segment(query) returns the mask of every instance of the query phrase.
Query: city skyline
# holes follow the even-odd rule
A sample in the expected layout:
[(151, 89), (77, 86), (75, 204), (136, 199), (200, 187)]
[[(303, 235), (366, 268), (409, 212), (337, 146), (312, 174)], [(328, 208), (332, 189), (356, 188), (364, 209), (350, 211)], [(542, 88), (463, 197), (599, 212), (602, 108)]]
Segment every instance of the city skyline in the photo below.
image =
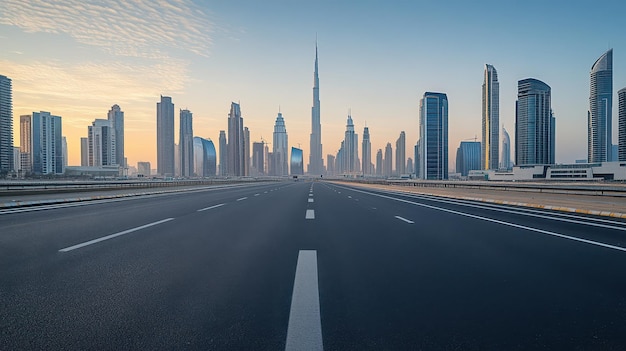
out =
[[(106, 27), (107, 14), (76, 16), (75, 21), (48, 21), (47, 12), (66, 18), (58, 9), (72, 6), (89, 10), (92, 5), (66, 1), (53, 8), (42, 2), (30, 0), (25, 2), (7, 1), (0, 5), (0, 40), (7, 49), (0, 56), (5, 75), (13, 79), (14, 129), (21, 115), (43, 110), (62, 114), (69, 148), (69, 165), (80, 165), (80, 137), (84, 137), (84, 126), (98, 118), (104, 118), (111, 105), (118, 104), (125, 110), (126, 140), (125, 153), (131, 166), (142, 160), (156, 165), (156, 151), (143, 145), (155, 145), (154, 100), (161, 94), (171, 96), (179, 105), (193, 110), (196, 135), (217, 140), (219, 131), (227, 129), (225, 119), (229, 101), (240, 101), (245, 107), (252, 142), (270, 137), (277, 104), (289, 118), (291, 144), (304, 146), (304, 156), (308, 164), (311, 126), (311, 64), (317, 31), (320, 53), (319, 70), (323, 77), (322, 144), (326, 146), (322, 155), (335, 154), (343, 133), (345, 110), (352, 107), (356, 128), (362, 128), (366, 120), (372, 134), (372, 150), (383, 149), (387, 142), (393, 142), (401, 130), (406, 130), (407, 146), (413, 146), (417, 140), (418, 103), (421, 91), (445, 91), (450, 99), (450, 149), (454, 150), (460, 141), (480, 134), (480, 103), (481, 68), (488, 62), (498, 68), (500, 87), (500, 124), (513, 126), (517, 81), (528, 76), (549, 82), (553, 89), (553, 107), (562, 122), (557, 130), (556, 162), (566, 163), (586, 157), (587, 151), (579, 140), (586, 139), (590, 67), (600, 54), (611, 47), (615, 49), (614, 92), (626, 86), (626, 72), (619, 60), (626, 48), (626, 43), (619, 35), (619, 10), (626, 6), (618, 1), (607, 4), (616, 10), (609, 12), (572, 6), (546, 5), (540, 14), (505, 6), (494, 6), (494, 23), (488, 27), (471, 18), (482, 7), (459, 3), (453, 5), (444, 17), (425, 18), (419, 25), (410, 22), (410, 14), (431, 4), (383, 6), (368, 3), (357, 5), (323, 3), (297, 10), (270, 1), (262, 8), (238, 5), (241, 11), (232, 11), (233, 4), (201, 4), (190, 1), (172, 1), (181, 11), (157, 7), (155, 19), (149, 4), (136, 5), (118, 13), (129, 26), (143, 35), (150, 28), (154, 45), (137, 42), (133, 37)], [(410, 37), (434, 23), (442, 23), (441, 44), (433, 44), (438, 54), (414, 55), (420, 42)], [(508, 16), (527, 17), (531, 24), (527, 38), (505, 20)], [(584, 32), (576, 23), (603, 18), (593, 34)], [(368, 26), (341, 21), (347, 12), (355, 19), (374, 18)], [(499, 45), (483, 44), (471, 38), (488, 32)], [(541, 58), (528, 55), (528, 45), (543, 45)], [(531, 33), (541, 33), (552, 46), (546, 46), (533, 40)], [(138, 28), (144, 15), (151, 21), (147, 29)], [(103, 34), (84, 35), (94, 26), (103, 30)], [(104, 33), (119, 40), (116, 44), (102, 40)], [(49, 79), (59, 82), (53, 89), (41, 82)], [(613, 118), (613, 141), (617, 140), (617, 120)], [(383, 52), (395, 52), (393, 61), (384, 57)], [(196, 31), (180, 31), (185, 22)], [(285, 25), (294, 25), (294, 31), (284, 33)], [(100, 59), (102, 53), (110, 53), (111, 60)], [(281, 48), (281, 56), (276, 58), (274, 48)], [(164, 32), (167, 39), (153, 37)], [(617, 104), (613, 104), (613, 115), (617, 116)], [(233, 57), (255, 57), (251, 61)], [(397, 18), (392, 24), (384, 18)], [(313, 17), (325, 19), (317, 24)]]

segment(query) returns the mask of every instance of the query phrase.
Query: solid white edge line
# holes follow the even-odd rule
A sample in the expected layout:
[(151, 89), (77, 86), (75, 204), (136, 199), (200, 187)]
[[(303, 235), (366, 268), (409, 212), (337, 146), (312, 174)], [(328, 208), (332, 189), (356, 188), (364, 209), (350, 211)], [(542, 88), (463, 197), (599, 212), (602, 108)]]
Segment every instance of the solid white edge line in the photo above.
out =
[(319, 296), (318, 271), (317, 264), (317, 252), (314, 250), (300, 250), (298, 257), (294, 282), (288, 326), (285, 351), (298, 350), (323, 350), (323, 342), (321, 322), (321, 314)]
[(305, 219), (315, 219), (315, 214), (313, 209), (308, 209), (306, 210)]
[(248, 197), (243, 197), (238, 199), (235, 201), (240, 201), (248, 199), (246, 198)]
[(404, 218), (400, 216), (395, 216), (395, 218), (410, 224), (414, 224), (414, 222), (405, 218)]
[(225, 203), (221, 203), (223, 204), (220, 204), (204, 208), (196, 210), (198, 211), (196, 212), (200, 212), (216, 208), (220, 207), (225, 205)]
[(479, 216), (429, 205), (423, 204), (379, 194), (367, 192), (355, 189), (350, 189), (359, 192), (393, 200), (441, 211), (477, 219), (495, 223), (536, 232), (562, 238), (589, 244), (620, 251), (626, 252), (626, 248), (576, 237), (566, 235), (526, 226), (502, 221), (486, 217)]
[(175, 219), (173, 218), (169, 218), (144, 225), (134, 228), (130, 229), (114, 234), (92, 240), (75, 245), (61, 249), (60, 248), (59, 252), (66, 252), (81, 248), (90, 245), (107, 240), (120, 236), (150, 227), (170, 221)]

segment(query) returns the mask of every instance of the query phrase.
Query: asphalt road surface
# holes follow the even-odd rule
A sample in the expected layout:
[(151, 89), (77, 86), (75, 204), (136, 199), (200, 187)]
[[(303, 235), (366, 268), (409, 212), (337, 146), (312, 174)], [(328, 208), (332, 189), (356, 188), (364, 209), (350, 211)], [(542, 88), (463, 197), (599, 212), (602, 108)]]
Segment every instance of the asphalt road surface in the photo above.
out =
[(245, 185), (241, 187), (0, 211), (0, 350), (396, 350), (622, 350), (626, 348), (626, 221), (358, 188), (340, 184), (302, 181)]

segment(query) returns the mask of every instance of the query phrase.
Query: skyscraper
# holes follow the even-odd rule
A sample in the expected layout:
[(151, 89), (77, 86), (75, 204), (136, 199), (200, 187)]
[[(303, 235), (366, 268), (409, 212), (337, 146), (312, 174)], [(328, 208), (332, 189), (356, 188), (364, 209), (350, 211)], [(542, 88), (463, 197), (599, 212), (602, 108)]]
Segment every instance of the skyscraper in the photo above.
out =
[(405, 132), (401, 131), (400, 135), (396, 142), (396, 173), (398, 176), (406, 174), (406, 149)]
[(172, 102), (171, 97), (161, 96), (161, 101), (157, 103), (157, 173), (162, 176), (175, 176), (175, 154), (174, 123), (174, 105)]
[(327, 154), (327, 163), (326, 161), (327, 169), (327, 174), (330, 175), (334, 175), (336, 174), (335, 163), (335, 156), (331, 155), (332, 154)]
[(385, 177), (389, 177), (392, 175), (393, 155), (392, 147), (391, 143), (387, 143), (386, 147), (385, 148), (383, 164), (383, 171), (382, 175)]
[(115, 131), (116, 145), (116, 161), (119, 166), (126, 169), (125, 159), (124, 142), (124, 113), (121, 109), (119, 105), (115, 104), (111, 108), (108, 112), (108, 119)]
[(380, 176), (383, 175), (383, 154), (382, 149), (378, 149), (377, 151), (376, 158), (376, 175)]
[(193, 118), (192, 114), (188, 109), (180, 110), (179, 142), (178, 147), (179, 151), (180, 175), (184, 177), (189, 177), (194, 175), (194, 161), (193, 128)]
[(95, 167), (118, 165), (116, 158), (116, 136), (112, 121), (105, 119), (96, 119), (88, 128), (88, 166)]
[(418, 156), (420, 164), (416, 166), (420, 173), (418, 177), (422, 179), (433, 180), (443, 180), (448, 178), (448, 99), (445, 93), (426, 92), (420, 102), (420, 125), (419, 154)]
[(251, 153), (250, 146), (251, 146), (250, 139), (250, 132), (248, 128), (249, 127), (244, 127), (244, 152), (243, 156), (244, 162), (244, 176), (249, 176), (250, 174)]
[(343, 171), (346, 173), (353, 174), (359, 172), (358, 165), (359, 164), (358, 157), (358, 136), (355, 134), (353, 121), (349, 113), (347, 120), (346, 129), (344, 138), (343, 161), (344, 162)]
[(515, 161), (516, 165), (548, 164), (554, 164), (554, 149), (555, 123), (551, 108), (551, 88), (543, 82), (536, 79), (531, 78), (518, 81), (518, 99), (516, 103), (516, 124), (515, 139), (516, 143), (515, 154), (516, 154)]
[(618, 131), (618, 137), (617, 135), (618, 142), (617, 157), (618, 161), (626, 161), (626, 88), (624, 88), (617, 92), (617, 98), (619, 106), (619, 113), (618, 124), (619, 122)]
[(63, 169), (65, 169), (67, 167), (68, 163), (68, 153), (67, 140), (65, 136), (62, 136), (62, 146), (63, 164)]
[(482, 150), (480, 142), (473, 141), (461, 141), (459, 148), (457, 149), (456, 160), (456, 172), (459, 173), (463, 176), (467, 176), (470, 170), (481, 170), (481, 156)]
[(370, 139), (369, 130), (367, 126), (364, 127), (362, 146), (362, 175), (369, 175), (373, 173), (371, 167), (372, 169), (371, 162), (371, 144)]
[(510, 169), (511, 167), (511, 158), (510, 137), (503, 125), (502, 130), (503, 135), (502, 142), (502, 146), (501, 161), (500, 168), (503, 169)]
[(612, 107), (613, 75), (612, 64), (613, 53), (612, 48), (597, 59), (591, 68), (590, 77), (590, 105), (588, 113), (588, 163), (605, 162), (611, 160), (612, 138)]
[(245, 141), (243, 125), (243, 119), (241, 116), (240, 104), (232, 102), (230, 112), (228, 118), (228, 167), (228, 175), (233, 176), (245, 176)]
[(62, 137), (62, 124), (61, 117), (52, 115), (48, 112), (40, 111), (42, 112), (33, 112), (31, 116), (21, 116), (24, 117), (30, 117), (30, 122), (21, 122), (22, 127), (30, 127), (30, 140), (31, 160), (32, 172), (36, 174), (63, 174)]
[(13, 127), (12, 82), (10, 78), (0, 75), (0, 174), (13, 170)]
[(499, 153), (499, 83), (496, 69), (492, 65), (486, 64), (484, 71), (484, 81), (482, 87), (482, 138), (481, 149), (482, 169), (498, 169)]
[(322, 174), (324, 170), (323, 165), (322, 153), (321, 134), (320, 107), (319, 90), (318, 61), (318, 57), (317, 42), (316, 44), (315, 61), (314, 78), (313, 95), (312, 118), (312, 130), (310, 136), (310, 158), (308, 168), (308, 173), (313, 174)]
[(289, 175), (288, 166), (288, 134), (287, 134), (285, 122), (281, 113), (279, 112), (275, 123), (273, 137), (273, 143), (272, 147), (273, 149), (274, 171), (272, 175), (280, 176)]
[(32, 115), (21, 115), (20, 118), (20, 165), (21, 169), (24, 174), (28, 174), (32, 172)]
[(228, 147), (225, 130), (221, 130), (219, 134), (219, 164), (220, 162), (219, 171), (219, 175), (224, 176), (228, 175), (229, 168), (228, 167)]

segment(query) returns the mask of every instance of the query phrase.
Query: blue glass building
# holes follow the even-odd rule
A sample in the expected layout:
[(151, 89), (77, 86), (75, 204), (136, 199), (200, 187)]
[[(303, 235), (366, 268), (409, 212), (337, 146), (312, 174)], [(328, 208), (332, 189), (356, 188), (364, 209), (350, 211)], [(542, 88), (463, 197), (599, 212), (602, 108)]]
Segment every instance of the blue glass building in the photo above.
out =
[(473, 141), (461, 141), (459, 148), (457, 149), (456, 160), (456, 172), (461, 174), (463, 176), (467, 176), (470, 170), (481, 170), (481, 142)]
[(193, 137), (193, 141), (194, 175), (198, 177), (213, 177), (216, 175), (217, 167), (217, 158), (215, 146), (212, 141), (199, 137)]
[(515, 165), (555, 164), (555, 121), (552, 113), (551, 104), (551, 88), (545, 83), (536, 79), (530, 78), (518, 81), (518, 99), (516, 102), (516, 122), (515, 141), (516, 143), (515, 154)]
[(418, 159), (420, 163), (418, 168), (419, 172), (418, 177), (422, 179), (433, 180), (442, 180), (448, 178), (448, 99), (445, 93), (426, 92), (420, 102), (420, 128), (419, 151)]
[(612, 105), (613, 77), (612, 65), (613, 51), (611, 49), (606, 52), (593, 64), (590, 74), (590, 96), (589, 101), (590, 105), (588, 113), (588, 162), (593, 163), (610, 161), (612, 158)]
[(303, 167), (303, 154), (302, 150), (298, 148), (292, 147), (291, 152), (291, 175), (302, 175), (304, 174)]

